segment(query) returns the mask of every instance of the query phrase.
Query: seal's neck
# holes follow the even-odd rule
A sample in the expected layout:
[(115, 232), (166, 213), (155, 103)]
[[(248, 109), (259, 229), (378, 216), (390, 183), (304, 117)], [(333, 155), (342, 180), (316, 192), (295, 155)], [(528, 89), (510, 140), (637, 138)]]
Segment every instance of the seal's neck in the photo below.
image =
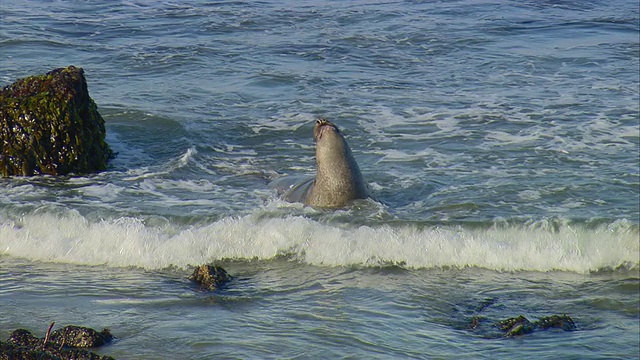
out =
[(318, 140), (316, 148), (316, 157), (317, 167), (316, 186), (320, 187), (324, 190), (332, 191), (344, 194), (348, 194), (354, 198), (359, 198), (364, 197), (364, 183), (360, 171), (356, 162), (346, 141), (338, 131), (325, 131), (322, 136)]

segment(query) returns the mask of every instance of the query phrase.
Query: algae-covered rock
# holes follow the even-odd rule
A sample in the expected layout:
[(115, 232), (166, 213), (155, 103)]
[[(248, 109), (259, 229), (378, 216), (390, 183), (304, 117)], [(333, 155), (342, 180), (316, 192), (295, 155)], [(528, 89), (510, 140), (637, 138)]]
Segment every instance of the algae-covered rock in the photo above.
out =
[(197, 267), (189, 278), (191, 280), (199, 284), (202, 289), (212, 291), (217, 289), (221, 287), (228, 282), (230, 278), (226, 271), (222, 267), (209, 265), (205, 264)]
[(27, 176), (44, 174), (55, 175), (93, 172), (106, 169), (108, 160), (114, 155), (105, 140), (105, 130), (104, 121), (98, 112), (96, 104), (89, 96), (83, 69), (72, 66), (56, 69), (44, 75), (27, 77), (1, 89), (0, 95), (0, 173), (4, 176), (20, 175)]

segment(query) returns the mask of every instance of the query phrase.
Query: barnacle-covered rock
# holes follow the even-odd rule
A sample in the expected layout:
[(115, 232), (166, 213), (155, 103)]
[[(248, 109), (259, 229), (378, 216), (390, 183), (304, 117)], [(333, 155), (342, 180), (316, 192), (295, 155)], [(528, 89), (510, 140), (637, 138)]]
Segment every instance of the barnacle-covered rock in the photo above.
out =
[(43, 340), (36, 337), (29, 331), (24, 329), (17, 329), (9, 336), (8, 342), (18, 345), (22, 346), (36, 348), (34, 347), (42, 346)]
[(0, 90), (0, 174), (4, 176), (20, 175), (27, 176), (44, 174), (61, 175), (72, 173), (84, 173), (104, 170), (113, 154), (105, 139), (105, 129), (104, 120), (98, 112), (95, 102), (90, 98), (83, 69), (72, 66), (56, 69), (44, 75), (27, 77), (5, 87)]
[(222, 267), (209, 265), (205, 264), (197, 267), (189, 278), (191, 280), (197, 283), (202, 289), (211, 291), (219, 288), (228, 282), (230, 278), (226, 271)]
[(49, 340), (51, 343), (73, 347), (83, 347), (87, 348), (92, 347), (98, 347), (106, 344), (112, 341), (113, 337), (109, 330), (110, 329), (104, 329), (100, 332), (90, 328), (72, 325), (68, 325), (51, 333)]
[[(97, 354), (79, 347), (95, 346), (99, 346), (108, 342), (113, 338), (107, 329), (100, 333), (92, 329), (75, 326), (68, 326), (60, 330), (53, 332), (46, 343), (44, 339), (37, 338), (29, 330), (19, 329), (14, 331), (6, 342), (0, 341), (0, 360), (22, 359), (26, 360), (33, 359), (44, 360), (42, 359), (62, 360), (66, 359), (71, 360), (114, 360), (114, 358)], [(100, 336), (103, 339), (98, 341), (89, 340)], [(59, 335), (54, 339), (56, 332), (65, 333), (67, 335)], [(82, 334), (80, 342), (76, 340), (78, 334)], [(109, 335), (109, 340), (105, 341), (105, 335)]]

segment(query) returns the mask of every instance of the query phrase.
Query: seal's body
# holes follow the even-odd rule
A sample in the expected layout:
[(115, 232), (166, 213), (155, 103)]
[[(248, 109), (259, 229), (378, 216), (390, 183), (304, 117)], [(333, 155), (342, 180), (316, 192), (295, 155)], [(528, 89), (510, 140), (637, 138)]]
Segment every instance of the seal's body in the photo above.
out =
[(325, 119), (320, 118), (316, 122), (314, 129), (314, 138), (316, 142), (316, 151), (317, 173), (313, 185), (309, 190), (304, 202), (311, 206), (332, 208), (343, 207), (350, 201), (356, 199), (362, 199), (367, 197), (367, 189), (357, 164), (349, 146), (336, 125)]
[(316, 122), (314, 128), (314, 137), (316, 144), (316, 151), (317, 173), (315, 179), (309, 179), (290, 186), (284, 195), (285, 200), (301, 202), (311, 206), (325, 208), (339, 208), (344, 206), (350, 201), (356, 199), (365, 199), (368, 195), (367, 187), (363, 179), (358, 166), (345, 139), (336, 125), (325, 119), (320, 118)]

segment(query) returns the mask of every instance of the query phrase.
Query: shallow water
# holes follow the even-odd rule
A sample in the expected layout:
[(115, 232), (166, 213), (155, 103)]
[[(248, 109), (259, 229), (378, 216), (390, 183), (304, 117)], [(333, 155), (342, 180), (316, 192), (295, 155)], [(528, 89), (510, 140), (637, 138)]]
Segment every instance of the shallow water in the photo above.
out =
[[(638, 358), (640, 250), (639, 18), (637, 4), (630, 1), (509, 2), (505, 1), (396, 2), (84, 2), (2, 1), (0, 80), (4, 83), (71, 64), (84, 68), (90, 92), (107, 124), (107, 141), (118, 154), (107, 171), (89, 176), (0, 179), (0, 339), (22, 326), (42, 335), (50, 322), (110, 328), (119, 340), (100, 351), (118, 358), (467, 358)], [(315, 116), (325, 116), (340, 125), (376, 198), (338, 211), (317, 210), (280, 201), (267, 184), (278, 176), (314, 173), (312, 127)], [(468, 329), (473, 315), (491, 322), (522, 314), (532, 320), (551, 314), (569, 314), (579, 331), (544, 331), (512, 339), (501, 338), (491, 328)], [(194, 265), (210, 262), (221, 264), (235, 277), (228, 287), (216, 293), (197, 292), (186, 279)]]
[[(197, 358), (324, 357), (472, 358), (497, 356), (526, 358), (559, 356), (567, 358), (631, 357), (637, 351), (637, 342), (632, 341), (637, 324), (637, 272), (618, 272), (584, 275), (567, 272), (498, 272), (476, 268), (407, 270), (395, 267), (371, 268), (313, 266), (278, 259), (263, 261), (228, 261), (220, 263), (232, 273), (238, 274), (227, 288), (215, 294), (194, 291), (186, 279), (187, 271), (172, 269), (148, 271), (142, 269), (33, 263), (3, 259), (2, 296), (4, 306), (17, 312), (4, 311), (1, 319), (7, 328), (28, 327), (43, 334), (48, 323), (52, 321), (110, 326), (119, 340), (100, 351), (118, 358), (155, 358), (162, 357)], [(514, 339), (501, 338), (497, 330), (470, 330), (472, 316), (480, 316), (485, 324), (521, 314), (533, 320), (556, 313), (570, 313), (578, 327), (577, 331), (548, 330)]]

